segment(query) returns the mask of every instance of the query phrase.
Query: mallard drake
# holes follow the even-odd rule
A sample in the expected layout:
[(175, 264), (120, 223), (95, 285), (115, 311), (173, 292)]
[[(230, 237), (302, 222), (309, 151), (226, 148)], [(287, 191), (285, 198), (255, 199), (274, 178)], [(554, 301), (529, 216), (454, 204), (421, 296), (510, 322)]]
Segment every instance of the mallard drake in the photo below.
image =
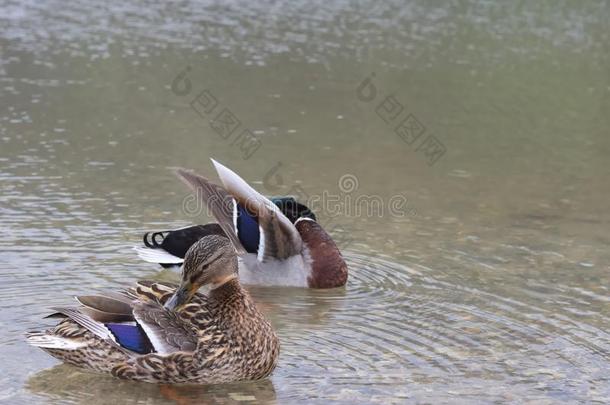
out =
[[(54, 328), (44, 331), (31, 332), (26, 336), (29, 343), (40, 348), (66, 363), (128, 379), (160, 383), (219, 383), (243, 380), (256, 380), (268, 376), (276, 366), (279, 353), (279, 341), (270, 324), (258, 310), (248, 294), (239, 283), (236, 252), (227, 238), (219, 235), (207, 235), (188, 249), (184, 260), (180, 286), (156, 282), (139, 282), (136, 286), (119, 293), (76, 297), (81, 306), (73, 308), (53, 308), (57, 312), (50, 316), (63, 318)], [(209, 293), (205, 295), (197, 292), (203, 286), (209, 287)]]
[[(153, 263), (157, 263), (166, 268), (179, 269), (186, 252), (196, 241), (205, 236), (211, 234), (226, 235), (218, 223), (210, 223), (202, 225), (194, 225), (172, 230), (146, 232), (143, 236), (144, 247), (135, 247), (136, 252), (143, 260)], [(273, 197), (269, 198), (293, 224), (300, 218), (309, 218), (316, 221), (316, 215), (306, 206), (298, 202), (292, 197)], [(251, 238), (247, 239), (243, 235), (257, 234), (257, 229), (247, 229), (251, 226), (257, 227), (257, 223), (252, 218), (244, 212), (237, 215), (235, 228), (238, 233), (241, 242), (248, 251), (257, 251), (258, 239)]]
[(218, 222), (217, 224), (198, 225), (171, 231), (148, 233), (144, 236), (145, 247), (136, 247), (138, 255), (144, 260), (165, 266), (180, 265), (183, 260), (183, 252), (201, 236), (211, 234), (224, 234), (232, 241), (240, 257), (239, 271), (241, 281), (246, 284), (273, 285), (319, 288), (329, 288), (342, 286), (346, 283), (348, 275), (347, 266), (338, 248), (328, 233), (317, 223), (316, 218), (309, 208), (290, 197), (270, 199), (257, 192), (233, 171), (212, 159), (214, 165), (223, 186), (217, 185), (203, 177), (182, 169), (177, 170), (178, 175), (206, 205)]

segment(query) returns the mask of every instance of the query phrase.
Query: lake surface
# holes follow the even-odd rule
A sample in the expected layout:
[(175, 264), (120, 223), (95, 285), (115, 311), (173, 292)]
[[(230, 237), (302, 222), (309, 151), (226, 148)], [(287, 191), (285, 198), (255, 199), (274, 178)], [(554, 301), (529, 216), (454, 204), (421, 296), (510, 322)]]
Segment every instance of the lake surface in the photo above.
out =
[[(0, 1), (0, 359), (0, 400), (9, 403), (305, 403), (545, 403), (608, 402), (610, 395), (610, 43), (610, 9), (605, 1), (561, 2), (385, 2), (155, 2), (25, 1)], [(170, 169), (180, 165), (214, 177), (210, 156), (229, 166), (266, 195), (294, 194), (311, 202), (320, 220), (340, 244), (351, 271), (346, 288), (325, 291), (279, 288), (250, 288), (253, 297), (275, 325), (282, 342), (281, 360), (271, 378), (260, 382), (209, 387), (161, 386), (121, 381), (61, 365), (39, 349), (25, 345), (23, 332), (53, 323), (42, 319), (52, 306), (73, 302), (71, 295), (121, 288), (141, 278), (175, 280), (178, 276), (137, 259), (130, 248), (140, 243), (142, 233), (207, 221)], [(233, 123), (221, 130), (209, 122), (222, 113)]]

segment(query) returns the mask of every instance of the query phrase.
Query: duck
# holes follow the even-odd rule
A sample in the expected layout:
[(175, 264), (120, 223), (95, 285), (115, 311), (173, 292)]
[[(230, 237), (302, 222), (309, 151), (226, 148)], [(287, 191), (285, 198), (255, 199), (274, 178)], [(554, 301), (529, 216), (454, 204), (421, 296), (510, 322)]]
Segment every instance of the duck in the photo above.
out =
[[(150, 232), (146, 232), (143, 236), (143, 246), (134, 247), (139, 257), (148, 262), (157, 263), (164, 268), (179, 270), (186, 252), (196, 241), (205, 236), (211, 234), (226, 235), (218, 223), (210, 223), (201, 225), (191, 225), (176, 229)], [(316, 221), (316, 216), (307, 206), (298, 202), (294, 197), (288, 196), (269, 198), (293, 224), (300, 218), (309, 218)], [(243, 211), (236, 216), (237, 222), (235, 228), (241, 235), (240, 242), (246, 246), (248, 250), (256, 251), (258, 247), (243, 236), (257, 231), (245, 229), (249, 226), (256, 226), (256, 222), (251, 220)]]
[[(79, 306), (52, 308), (56, 312), (48, 317), (60, 319), (58, 325), (46, 330), (28, 332), (26, 339), (29, 344), (40, 348), (65, 363), (85, 369), (113, 375), (119, 378), (154, 383), (168, 383), (213, 384), (262, 379), (270, 375), (276, 366), (280, 349), (279, 340), (270, 323), (258, 309), (239, 281), (236, 251), (228, 238), (220, 235), (207, 235), (192, 245), (185, 254), (180, 285), (161, 282), (141, 281), (123, 291), (76, 297)], [(197, 292), (204, 287), (208, 292)]]
[(215, 160), (211, 159), (220, 180), (219, 185), (192, 171), (180, 168), (175, 171), (178, 176), (205, 205), (218, 222), (201, 225), (195, 225), (173, 230), (146, 233), (143, 239), (144, 245), (135, 248), (139, 257), (148, 262), (158, 263), (165, 267), (179, 267), (183, 262), (184, 251), (199, 238), (211, 234), (224, 235), (230, 239), (238, 253), (240, 280), (247, 285), (280, 286), (314, 288), (334, 288), (344, 286), (348, 278), (348, 269), (341, 252), (331, 237), (317, 221), (315, 214), (305, 205), (297, 202), (293, 197), (268, 198), (258, 192), (232, 170)]

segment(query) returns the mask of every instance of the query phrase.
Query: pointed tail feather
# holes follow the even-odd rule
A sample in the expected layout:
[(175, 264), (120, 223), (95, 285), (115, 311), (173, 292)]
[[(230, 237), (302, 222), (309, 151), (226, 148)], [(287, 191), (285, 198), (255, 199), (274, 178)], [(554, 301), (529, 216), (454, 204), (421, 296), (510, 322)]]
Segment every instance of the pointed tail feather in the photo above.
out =
[(56, 307), (51, 309), (55, 311), (61, 313), (65, 315), (78, 324), (102, 339), (108, 339), (115, 342), (115, 338), (104, 324), (95, 320), (87, 314), (75, 308), (70, 308)]

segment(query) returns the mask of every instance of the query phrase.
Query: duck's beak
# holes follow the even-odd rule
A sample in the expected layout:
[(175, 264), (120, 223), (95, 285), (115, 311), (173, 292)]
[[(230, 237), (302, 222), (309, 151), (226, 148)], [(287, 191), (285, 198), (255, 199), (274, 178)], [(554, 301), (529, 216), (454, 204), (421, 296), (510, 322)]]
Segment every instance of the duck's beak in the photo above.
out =
[(168, 299), (164, 305), (165, 308), (169, 310), (177, 310), (188, 302), (193, 294), (193, 286), (189, 283), (182, 283), (172, 296)]

